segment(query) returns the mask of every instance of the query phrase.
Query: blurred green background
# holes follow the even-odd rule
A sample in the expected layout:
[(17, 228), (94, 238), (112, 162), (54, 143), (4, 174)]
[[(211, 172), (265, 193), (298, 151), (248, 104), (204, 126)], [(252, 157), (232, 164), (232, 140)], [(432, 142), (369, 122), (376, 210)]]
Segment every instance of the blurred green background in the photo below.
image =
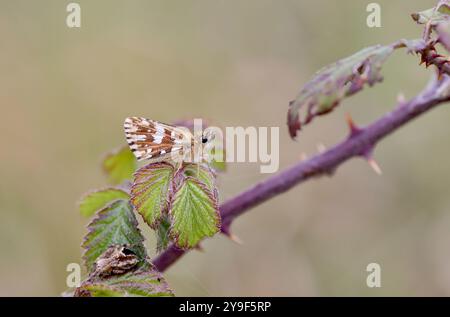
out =
[[(378, 43), (387, 44), (399, 39), (420, 37), (422, 28), (411, 20), (410, 13), (432, 7), (435, 0), (377, 0), (382, 9), (382, 28), (368, 28), (366, 6), (373, 1), (351, 0), (244, 0), (77, 1), (82, 7), (82, 25), (80, 29), (70, 29), (65, 25), (67, 1), (57, 0), (34, 1), (0, 0), (0, 103), (2, 111), (0, 217), (0, 295), (57, 296), (66, 289), (66, 264), (81, 261), (81, 243), (88, 220), (78, 215), (77, 202), (83, 193), (106, 185), (100, 166), (102, 155), (125, 143), (121, 124), (126, 116), (143, 116), (165, 122), (200, 116), (219, 126), (280, 126), (281, 169), (297, 162), (303, 153), (315, 154), (319, 143), (330, 146), (346, 136), (345, 113), (351, 113), (357, 123), (366, 124), (393, 108), (399, 91), (409, 98), (421, 90), (431, 72), (417, 66), (418, 58), (399, 51), (385, 65), (383, 83), (347, 100), (332, 115), (318, 119), (301, 134), (297, 142), (290, 141), (285, 124), (288, 103), (317, 69), (366, 46)], [(177, 295), (254, 295), (294, 296), (309, 295), (450, 295), (450, 181), (449, 106), (442, 106), (403, 128), (377, 146), (375, 155), (384, 172), (378, 177), (363, 160), (354, 159), (341, 166), (334, 177), (310, 181), (238, 218), (232, 229), (245, 243), (240, 246), (219, 235), (204, 242), (204, 252), (192, 251), (164, 274)], [(227, 173), (220, 176), (220, 195), (222, 202), (268, 175), (259, 174), (259, 164), (229, 164)], [(366, 265), (372, 262), (380, 263), (382, 270), (382, 288), (371, 289), (366, 286)], [(143, 227), (153, 256), (155, 241), (151, 231)]]

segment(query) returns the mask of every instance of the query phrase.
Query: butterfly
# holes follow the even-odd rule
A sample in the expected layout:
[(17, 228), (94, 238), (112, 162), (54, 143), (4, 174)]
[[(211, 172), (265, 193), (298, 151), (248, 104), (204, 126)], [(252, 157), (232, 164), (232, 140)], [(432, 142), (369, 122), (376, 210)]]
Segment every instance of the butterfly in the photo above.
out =
[(126, 139), (131, 150), (139, 161), (147, 160), (151, 162), (156, 162), (168, 160), (179, 162), (187, 161), (194, 162), (196, 158), (193, 150), (195, 145), (200, 149), (203, 147), (198, 145), (204, 145), (213, 139), (215, 136), (206, 129), (200, 136), (194, 136), (186, 127), (178, 127), (141, 117), (127, 117), (124, 122), (124, 128)]

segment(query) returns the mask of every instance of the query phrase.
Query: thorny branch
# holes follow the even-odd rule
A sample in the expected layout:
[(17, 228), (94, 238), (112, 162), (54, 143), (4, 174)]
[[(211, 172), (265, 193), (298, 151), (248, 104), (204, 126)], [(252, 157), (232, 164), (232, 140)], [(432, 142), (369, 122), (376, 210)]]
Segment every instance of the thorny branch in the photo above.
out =
[[(285, 192), (297, 185), (314, 177), (325, 175), (330, 175), (343, 163), (353, 157), (362, 157), (373, 163), (372, 155), (373, 149), (379, 141), (407, 123), (435, 107), (450, 100), (450, 76), (440, 73), (440, 76), (434, 76), (426, 88), (419, 95), (408, 101), (403, 101), (393, 110), (366, 127), (357, 127), (349, 120), (350, 133), (346, 139), (326, 151), (282, 171), (257, 184), (222, 204), (220, 210), (222, 218), (221, 232), (231, 237), (230, 227), (235, 218), (251, 209), (275, 196)], [(164, 271), (185, 254), (189, 250), (180, 250), (173, 244), (155, 259), (153, 263), (160, 272)]]
[[(372, 157), (373, 150), (379, 141), (407, 123), (435, 107), (450, 100), (450, 60), (448, 56), (438, 54), (435, 48), (435, 44), (441, 44), (450, 52), (450, 0), (440, 0), (430, 17), (424, 16), (426, 23), (423, 39), (410, 41), (402, 40), (392, 44), (393, 49), (404, 47), (410, 52), (420, 55), (422, 63), (428, 66), (433, 64), (436, 68), (436, 74), (425, 89), (420, 94), (408, 101), (400, 100), (397, 107), (374, 122), (365, 127), (357, 127), (349, 117), (348, 123), (350, 130), (348, 137), (333, 147), (307, 160), (296, 164), (257, 184), (225, 202), (219, 207), (222, 219), (221, 232), (232, 238), (230, 227), (235, 218), (251, 209), (275, 196), (285, 192), (297, 185), (314, 177), (325, 175), (330, 175), (343, 163), (353, 157), (361, 157), (366, 159), (375, 169), (379, 169)], [(153, 263), (159, 271), (164, 271), (185, 254), (188, 250), (178, 249), (173, 243), (168, 249), (157, 257)], [(426, 12), (421, 12), (412, 15), (413, 19), (420, 24), (423, 24), (420, 16)], [(433, 38), (431, 34), (434, 29), (438, 36)]]

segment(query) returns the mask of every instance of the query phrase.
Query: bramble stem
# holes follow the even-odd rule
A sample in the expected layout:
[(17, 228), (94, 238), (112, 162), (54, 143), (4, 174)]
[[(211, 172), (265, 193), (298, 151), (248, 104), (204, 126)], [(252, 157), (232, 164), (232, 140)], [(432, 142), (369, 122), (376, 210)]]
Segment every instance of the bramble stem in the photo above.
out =
[[(353, 157), (359, 156), (368, 159), (374, 147), (380, 140), (410, 121), (438, 105), (450, 100), (450, 78), (445, 74), (441, 80), (433, 79), (424, 91), (414, 98), (397, 106), (394, 110), (386, 114), (368, 126), (358, 129), (358, 133), (350, 133), (346, 139), (324, 152), (317, 155), (305, 161), (296, 164), (280, 172), (257, 184), (225, 202), (220, 207), (222, 219), (222, 233), (230, 235), (230, 227), (235, 218), (251, 209), (275, 196), (285, 192), (297, 185), (313, 177), (332, 174), (342, 163)], [(169, 248), (158, 256), (153, 263), (160, 272), (164, 271), (185, 254), (189, 250), (181, 250), (172, 244)]]

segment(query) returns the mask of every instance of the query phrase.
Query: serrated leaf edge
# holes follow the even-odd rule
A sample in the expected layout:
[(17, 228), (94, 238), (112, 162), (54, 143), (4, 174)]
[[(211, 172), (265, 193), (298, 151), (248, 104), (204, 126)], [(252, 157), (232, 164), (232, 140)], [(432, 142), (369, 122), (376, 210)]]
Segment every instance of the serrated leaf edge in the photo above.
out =
[[(191, 181), (199, 185), (199, 186), (207, 195), (213, 202), (213, 207), (215, 211), (216, 226), (217, 230), (214, 234), (204, 236), (201, 240), (205, 238), (214, 236), (220, 230), (221, 226), (221, 219), (218, 202), (217, 195), (217, 190), (210, 190), (207, 185), (200, 181), (196, 178), (190, 176), (186, 176), (181, 184), (177, 188), (173, 195), (173, 199), (177, 193), (187, 181)], [(187, 250), (195, 247), (196, 246), (191, 247), (179, 245), (179, 235), (173, 231), (173, 225), (174, 221), (172, 213), (172, 206), (174, 202), (172, 199), (169, 209), (169, 214), (171, 218), (171, 226), (169, 230), (169, 234), (172, 240), (179, 249)]]
[[(166, 206), (160, 206), (161, 210), (161, 215), (167, 212), (170, 202), (170, 198), (171, 184), (173, 183), (174, 175), (174, 168), (172, 164), (165, 162), (159, 162), (155, 163), (151, 163), (144, 166), (138, 169), (133, 175), (133, 182), (130, 191), (130, 202), (135, 210), (142, 218), (147, 225), (152, 229), (156, 230), (159, 225), (161, 220), (161, 216), (152, 223), (149, 223), (146, 218), (139, 210), (139, 206), (135, 203), (135, 196), (133, 192), (137, 185), (139, 185), (146, 181), (146, 180), (141, 181), (136, 183), (136, 178), (140, 172), (151, 167), (156, 166), (164, 166), (171, 167), (172, 171), (168, 184), (166, 199)], [(139, 190), (138, 194), (143, 192), (144, 189), (140, 191)]]
[(125, 189), (117, 187), (103, 187), (105, 188), (96, 189), (85, 192), (81, 197), (76, 204), (79, 210), (80, 210), (81, 206), (86, 199), (90, 196), (95, 194), (98, 193), (110, 190), (115, 190), (120, 191), (124, 193), (128, 196), (128, 199), (121, 198), (117, 198), (110, 201), (105, 205), (95, 211), (93, 215), (97, 214), (99, 212), (106, 207), (119, 200), (129, 200), (130, 198), (130, 193), (125, 190)]
[[(87, 244), (89, 235), (94, 232), (94, 226), (100, 221), (106, 218), (108, 216), (104, 213), (101, 213), (108, 209), (119, 200), (115, 200), (117, 201), (112, 202), (96, 213), (96, 217), (91, 220), (86, 227), (88, 232), (84, 235), (83, 240), (81, 246), (83, 250), (82, 260), (84, 261), (84, 264), (90, 274), (92, 267), (88, 267), (87, 263), (88, 261), (86, 253), (91, 249)], [(131, 221), (137, 232), (140, 238), (138, 242), (142, 244), (144, 252), (144, 258), (140, 260), (145, 260), (148, 256), (147, 251), (144, 245), (145, 239), (141, 231), (138, 226), (138, 222), (133, 211), (133, 206), (128, 202), (130, 206), (132, 216)]]

